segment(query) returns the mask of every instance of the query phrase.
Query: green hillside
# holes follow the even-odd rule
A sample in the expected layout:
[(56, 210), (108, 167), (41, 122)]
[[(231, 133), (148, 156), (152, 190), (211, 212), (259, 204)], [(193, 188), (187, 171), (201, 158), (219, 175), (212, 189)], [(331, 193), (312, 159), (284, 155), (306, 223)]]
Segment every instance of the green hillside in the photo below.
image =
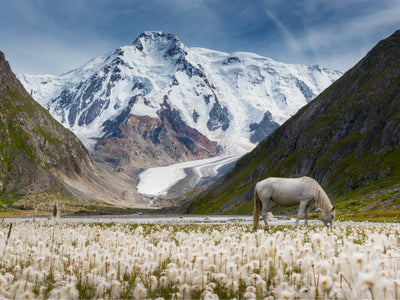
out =
[[(395, 219), (400, 217), (400, 31), (396, 31), (393, 35), (377, 44), (360, 62), (263, 141), (250, 153), (243, 157), (224, 178), (185, 204), (185, 210), (194, 213), (216, 213), (239, 214), (251, 213), (253, 209), (252, 197), (254, 185), (258, 181), (270, 176), (295, 177), (307, 175), (316, 179), (326, 191), (338, 209), (338, 216), (344, 219), (348, 218)], [(289, 211), (276, 207), (272, 210), (276, 213), (285, 213)]]
[(73, 134), (52, 118), (50, 114), (31, 98), (12, 72), (2, 52), (0, 52), (0, 203), (3, 210), (10, 207), (25, 209), (37, 209), (42, 210), (51, 209), (53, 202), (62, 199), (69, 202), (69, 206), (76, 205), (79, 201), (72, 189), (65, 184), (61, 178), (77, 178), (90, 168), (91, 160), (87, 151), (78, 139)]

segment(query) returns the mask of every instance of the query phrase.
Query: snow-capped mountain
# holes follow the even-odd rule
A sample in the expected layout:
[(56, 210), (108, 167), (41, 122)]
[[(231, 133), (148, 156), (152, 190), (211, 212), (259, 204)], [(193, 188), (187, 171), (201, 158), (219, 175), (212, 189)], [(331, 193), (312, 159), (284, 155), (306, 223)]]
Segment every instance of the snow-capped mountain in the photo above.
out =
[(120, 161), (140, 161), (150, 158), (166, 162), (208, 157), (221, 153), (243, 153), (252, 149), (260, 141), (343, 74), (320, 67), (280, 63), (251, 53), (240, 52), (229, 54), (206, 49), (186, 47), (175, 35), (158, 32), (143, 32), (132, 45), (122, 47), (107, 55), (93, 59), (83, 66), (60, 76), (44, 76), (20, 75), (19, 79), (34, 98), (65, 126), (75, 132), (87, 147), (111, 162)]

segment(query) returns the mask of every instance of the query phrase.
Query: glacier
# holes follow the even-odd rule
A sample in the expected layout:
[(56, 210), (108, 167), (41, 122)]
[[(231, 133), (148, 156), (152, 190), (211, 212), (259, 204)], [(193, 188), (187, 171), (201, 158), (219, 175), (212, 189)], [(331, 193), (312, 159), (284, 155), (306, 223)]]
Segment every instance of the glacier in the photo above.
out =
[[(220, 157), (219, 156), (211, 158), (191, 161), (173, 164), (159, 167), (149, 168), (139, 174), (139, 183), (137, 186), (138, 192), (145, 195), (160, 196), (170, 193), (170, 189), (181, 180), (188, 176), (185, 170), (187, 169), (191, 169), (193, 173), (191, 182), (188, 184), (186, 181), (184, 189), (189, 190), (195, 188), (202, 178), (209, 177), (216, 177), (220, 168), (234, 162), (239, 159), (240, 156), (226, 156)], [(180, 186), (178, 191), (182, 192), (183, 188)]]

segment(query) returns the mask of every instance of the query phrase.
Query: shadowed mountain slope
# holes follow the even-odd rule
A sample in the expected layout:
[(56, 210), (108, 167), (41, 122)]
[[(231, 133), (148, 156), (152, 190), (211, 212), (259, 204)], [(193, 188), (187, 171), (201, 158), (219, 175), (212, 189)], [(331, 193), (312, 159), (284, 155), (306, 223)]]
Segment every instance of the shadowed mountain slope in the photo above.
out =
[[(59, 202), (59, 207), (71, 210), (78, 210), (85, 206), (98, 205), (104, 202), (116, 203), (124, 200), (120, 182), (119, 189), (114, 188), (111, 177), (94, 165), (87, 150), (75, 135), (53, 119), (50, 113), (33, 100), (13, 73), (3, 53), (0, 51), (0, 200), (3, 207), (12, 207), (43, 210), (51, 209), (54, 201)], [(126, 205), (133, 199), (126, 196)]]
[(315, 178), (327, 192), (341, 210), (350, 213), (365, 210), (399, 210), (400, 201), (400, 30), (390, 37), (380, 42), (355, 66), (264, 140), (251, 152), (243, 157), (223, 179), (186, 204), (186, 209), (191, 212), (200, 213), (222, 212), (227, 213), (250, 213), (253, 208), (252, 200), (254, 184), (258, 181), (270, 176), (293, 177), (307, 175)]

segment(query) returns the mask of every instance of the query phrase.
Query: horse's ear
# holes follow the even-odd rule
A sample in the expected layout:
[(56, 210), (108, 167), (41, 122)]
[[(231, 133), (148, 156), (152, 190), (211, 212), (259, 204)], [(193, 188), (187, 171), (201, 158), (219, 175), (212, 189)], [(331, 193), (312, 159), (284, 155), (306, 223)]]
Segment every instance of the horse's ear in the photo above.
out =
[(335, 211), (335, 207), (333, 207), (331, 211), (333, 211), (331, 212)]

